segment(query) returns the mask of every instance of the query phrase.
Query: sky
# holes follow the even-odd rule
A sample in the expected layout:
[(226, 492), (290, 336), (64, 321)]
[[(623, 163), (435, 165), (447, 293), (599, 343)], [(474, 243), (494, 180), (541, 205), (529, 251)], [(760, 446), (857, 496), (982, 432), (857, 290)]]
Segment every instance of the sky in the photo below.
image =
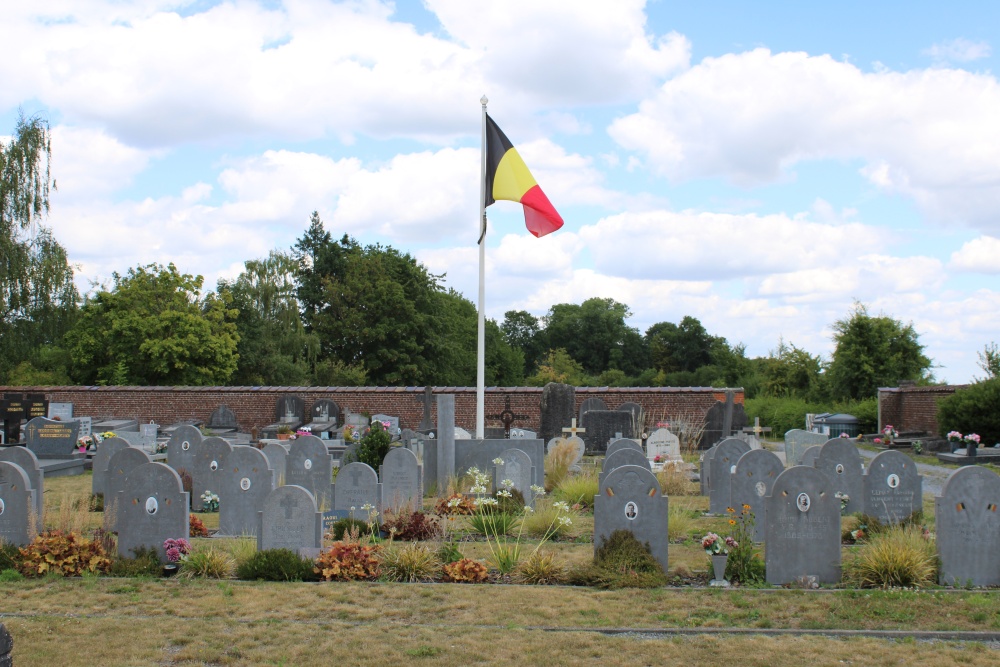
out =
[(610, 297), (631, 307), (630, 325), (644, 332), (651, 324), (694, 316), (713, 334), (744, 345), (749, 356), (765, 356), (783, 340), (829, 360), (834, 322), (849, 316), (855, 303), (914, 326), (941, 382), (966, 383), (981, 375), (976, 353), (1000, 337), (1000, 88), (994, 71), (1000, 41), (1000, 2), (831, 3), (560, 0), (289, 1), (49, 0), (43, 3), (0, 2), (0, 134), (12, 132), (19, 112), (46, 117), (52, 126), (54, 192), (46, 224), (68, 252), (84, 292), (137, 265), (173, 262), (182, 272), (204, 276), (207, 287), (239, 274), (245, 261), (292, 247), (316, 209), (330, 232), (407, 251), (475, 303), (477, 296), (481, 97), (567, 224), (539, 240), (526, 232), (520, 204), (500, 201), (488, 208), (486, 315), (501, 322), (508, 309), (544, 315), (551, 305)]

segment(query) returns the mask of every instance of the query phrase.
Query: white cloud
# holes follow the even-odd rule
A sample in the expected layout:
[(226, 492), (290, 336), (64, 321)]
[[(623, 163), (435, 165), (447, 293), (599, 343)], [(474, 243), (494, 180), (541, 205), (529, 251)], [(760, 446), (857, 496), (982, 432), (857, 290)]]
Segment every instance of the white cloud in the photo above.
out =
[(952, 253), (949, 267), (956, 271), (985, 273), (990, 274), (1000, 274), (1000, 239), (989, 236), (982, 236), (966, 243), (957, 251)]
[(989, 57), (991, 53), (991, 48), (988, 42), (982, 41), (974, 42), (964, 38), (958, 38), (934, 44), (922, 52), (938, 62), (969, 62)]
[(138, 149), (125, 144), (97, 129), (58, 125), (52, 128), (53, 157), (52, 172), (56, 177), (60, 197), (70, 200), (111, 193), (129, 185), (134, 177), (146, 169), (151, 159), (161, 156), (163, 152)]
[(866, 163), (861, 173), (883, 191), (911, 196), (931, 217), (948, 222), (967, 222), (987, 231), (998, 229), (1000, 215), (1000, 154), (990, 148), (1000, 142), (1000, 89), (994, 76), (952, 69), (865, 73), (853, 65), (824, 56), (813, 57), (803, 53), (777, 53), (758, 48), (750, 52), (707, 59), (665, 83), (657, 94), (641, 103), (636, 113), (614, 120), (608, 131), (620, 145), (641, 155), (651, 169), (673, 180), (723, 176), (745, 186), (777, 181), (799, 162), (824, 159), (862, 159)]

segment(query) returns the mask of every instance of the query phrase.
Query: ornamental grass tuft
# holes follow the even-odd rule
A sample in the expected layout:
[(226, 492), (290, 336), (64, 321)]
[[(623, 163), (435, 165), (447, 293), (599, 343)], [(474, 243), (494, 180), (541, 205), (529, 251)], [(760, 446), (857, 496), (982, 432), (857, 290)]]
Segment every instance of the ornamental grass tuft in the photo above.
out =
[(860, 587), (867, 588), (923, 587), (935, 583), (937, 572), (937, 557), (934, 543), (918, 525), (893, 527), (871, 536), (867, 544), (859, 548), (856, 557), (847, 564), (845, 575), (847, 580)]
[(651, 554), (648, 545), (641, 544), (628, 530), (615, 530), (596, 551), (593, 562), (571, 571), (568, 577), (569, 583), (606, 589), (627, 588), (651, 588), (663, 586), (667, 583), (667, 578), (659, 564)]

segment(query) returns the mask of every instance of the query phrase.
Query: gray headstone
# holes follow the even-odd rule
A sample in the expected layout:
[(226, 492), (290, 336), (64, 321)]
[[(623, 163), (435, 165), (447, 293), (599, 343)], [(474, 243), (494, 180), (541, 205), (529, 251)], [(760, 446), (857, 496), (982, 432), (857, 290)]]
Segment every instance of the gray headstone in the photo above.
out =
[(223, 461), (233, 448), (229, 442), (219, 436), (205, 437), (195, 451), (193, 468), (191, 472), (192, 478), (192, 500), (196, 508), (201, 506), (201, 497), (207, 490), (218, 495), (222, 485), (223, 471)]
[(178, 472), (185, 471), (191, 474), (193, 470), (195, 461), (195, 453), (198, 449), (203, 439), (202, 435), (199, 429), (191, 425), (183, 424), (174, 429), (167, 443), (167, 463)]
[(546, 446), (546, 452), (550, 453), (554, 450), (556, 446), (562, 443), (569, 443), (573, 448), (573, 458), (570, 464), (571, 469), (577, 468), (584, 457), (586, 446), (583, 440), (577, 436), (569, 437), (557, 437), (550, 439)]
[(94, 421), (93, 426), (94, 431), (98, 433), (113, 432), (117, 434), (127, 432), (138, 433), (138, 420), (134, 419), (111, 418), (109, 419), (103, 419), (99, 421)]
[(455, 404), (455, 394), (439, 394), (437, 398), (437, 478), (441, 483), (437, 485), (439, 494), (444, 493), (447, 480), (456, 474)]
[(100, 442), (97, 446), (96, 451), (92, 460), (93, 475), (92, 480), (92, 493), (97, 494), (104, 495), (106, 491), (107, 470), (112, 456), (123, 449), (130, 446), (128, 442), (120, 438), (111, 438)]
[(614, 441), (607, 446), (605, 453), (605, 458), (610, 456), (623, 449), (631, 449), (636, 451), (645, 456), (644, 451), (640, 443), (630, 438), (623, 438)]
[(812, 466), (828, 475), (832, 479), (834, 492), (848, 495), (849, 501), (844, 512), (850, 514), (862, 511), (865, 506), (863, 490), (863, 465), (861, 457), (855, 445), (845, 438), (835, 438), (822, 445)]
[(651, 471), (650, 463), (641, 449), (627, 447), (620, 448), (607, 456), (602, 463), (602, 469), (599, 478), (599, 482), (605, 478), (608, 473), (618, 467), (625, 465), (636, 465)]
[(537, 433), (528, 429), (518, 428), (510, 428), (510, 440), (531, 440), (538, 439)]
[(163, 544), (166, 539), (189, 539), (189, 494), (183, 490), (181, 479), (177, 472), (167, 465), (159, 462), (147, 462), (132, 469), (124, 478), (122, 488), (117, 497), (118, 554), (124, 557), (134, 557), (133, 549), (140, 547), (155, 547), (162, 563), (167, 561)]
[(656, 428), (648, 437), (646, 443), (646, 448), (647, 458), (652, 461), (659, 455), (664, 460), (678, 460), (681, 458), (680, 451), (680, 444), (678, 436), (672, 433), (667, 428)]
[(299, 424), (303, 423), (305, 413), (304, 402), (301, 397), (288, 395), (279, 397), (276, 404), (275, 414), (276, 421), (280, 423)]
[(914, 512), (923, 510), (922, 487), (922, 478), (913, 459), (899, 451), (888, 450), (878, 453), (871, 462), (863, 481), (863, 511), (868, 515), (877, 517), (882, 523), (898, 523), (907, 518)]
[(280, 444), (272, 442), (267, 444), (261, 451), (267, 456), (269, 466), (275, 474), (276, 486), (281, 486), (285, 484), (286, 480), (286, 462), (289, 450)]
[(434, 429), (434, 423), (432, 419), (433, 397), (433, 389), (429, 386), (425, 386), (421, 397), (422, 411), (422, 418), (417, 430), (426, 434)]
[(562, 435), (562, 428), (569, 426), (576, 415), (575, 406), (575, 399), (576, 391), (574, 386), (560, 383), (547, 383), (542, 390), (540, 406), (540, 425), (538, 437), (547, 441), (554, 437)]
[(339, 470), (333, 493), (333, 511), (352, 511), (355, 517), (367, 521), (366, 513), (361, 509), (366, 505), (370, 505), (378, 510), (380, 501), (380, 487), (377, 474), (371, 467), (364, 463), (354, 462), (346, 465)]
[(724, 514), (728, 508), (732, 506), (731, 495), (731, 471), (741, 456), (751, 450), (748, 445), (740, 439), (730, 438), (723, 441), (716, 446), (710, 465), (710, 484), (709, 488), (710, 512), (716, 514)]
[(786, 463), (790, 466), (801, 464), (803, 453), (811, 446), (824, 444), (829, 438), (828, 436), (799, 429), (793, 429), (786, 432), (784, 436)]
[(632, 416), (632, 422), (633, 426), (632, 431), (637, 438), (644, 421), (643, 417), (644, 413), (644, 409), (640, 404), (633, 402), (624, 402), (615, 409), (620, 412), (629, 412)]
[(714, 456), (717, 445), (713, 445), (712, 447), (705, 451), (700, 460), (700, 495), (705, 496), (709, 495), (711, 471), (711, 460)]
[(265, 497), (258, 515), (258, 550), (277, 549), (288, 549), (314, 558), (322, 547), (322, 514), (318, 509), (313, 495), (305, 488), (295, 485), (286, 485), (275, 489)]
[(742, 512), (743, 505), (749, 505), (755, 520), (754, 538), (758, 543), (765, 538), (766, 518), (766, 496), (770, 494), (774, 482), (784, 469), (784, 465), (776, 454), (767, 450), (753, 449), (738, 458), (735, 471), (731, 476), (731, 498), (732, 506), (738, 513)]
[(79, 424), (74, 421), (67, 422), (50, 420), (43, 417), (37, 417), (28, 421), (24, 429), (26, 446), (39, 458), (70, 458), (75, 448), (79, 434)]
[(942, 585), (965, 586), (969, 584), (983, 587), (1000, 585), (1000, 527), (1000, 476), (987, 468), (973, 465), (960, 468), (951, 474), (945, 483), (940, 496), (935, 499), (935, 519), (936, 541), (940, 560), (939, 581)]
[(589, 410), (587, 414), (583, 438), (587, 445), (588, 452), (598, 454), (605, 452), (608, 444), (617, 433), (622, 433), (625, 438), (633, 438), (633, 424), (631, 412), (622, 412), (615, 410)]
[[(488, 471), (492, 469), (492, 461), (515, 443), (506, 439), (471, 440), (455, 440), (455, 474), (462, 475), (471, 467), (476, 467), (480, 470)], [(531, 459), (534, 476), (533, 485), (544, 486), (544, 441), (539, 440), (521, 440), (516, 442), (516, 448), (526, 452)], [(424, 481), (425, 490), (435, 486), (443, 493), (446, 479), (440, 485), (435, 473), (438, 469), (437, 461), (438, 441), (429, 439), (424, 442), (423, 453)]]
[(44, 526), (44, 474), (34, 453), (25, 447), (16, 446), (0, 449), (0, 460), (16, 464), (26, 473), (31, 488), (34, 492), (35, 498), (35, 513), (37, 520), (37, 526)]
[(822, 447), (821, 445), (815, 445), (806, 449), (803, 453), (800, 461), (798, 465), (802, 465), (808, 467), (814, 467)]
[(340, 408), (334, 401), (327, 399), (320, 399), (314, 402), (310, 410), (311, 420), (315, 422), (339, 422), (341, 414)]
[(6, 461), (0, 461), (0, 540), (18, 546), (23, 546), (31, 542), (37, 533), (38, 522), (32, 522), (30, 515), (34, 512), (35, 493), (30, 484), (27, 473), (17, 464)]
[(93, 432), (92, 427), (93, 421), (91, 417), (88, 416), (74, 417), (72, 420), (79, 425), (78, 438), (91, 436)]
[(622, 466), (611, 471), (599, 485), (599, 493), (594, 499), (594, 553), (617, 530), (628, 530), (641, 543), (648, 545), (651, 553), (660, 565), (664, 572), (668, 572), (668, 500), (662, 493), (655, 475), (647, 469), (637, 466)]
[(285, 484), (300, 486), (309, 491), (318, 504), (320, 512), (333, 509), (333, 498), (331, 486), (332, 478), (332, 459), (323, 441), (314, 436), (302, 436), (291, 442), (286, 460)]
[(732, 391), (726, 391), (727, 402), (718, 401), (706, 412), (702, 443), (712, 443), (732, 436), (733, 432), (739, 432), (747, 425), (748, 421), (743, 404), (732, 402), (733, 396)]
[(50, 402), (48, 408), (47, 418), (54, 419), (58, 417), (58, 420), (65, 421), (73, 418), (73, 408), (74, 404), (70, 402)]
[[(469, 440), (473, 437), (471, 433), (467, 430), (461, 427), (456, 426), (454, 429), (454, 436), (455, 440)], [(503, 430), (504, 429), (500, 428), (498, 437), (503, 437)]]
[(422, 507), (423, 495), (423, 473), (416, 455), (411, 451), (402, 447), (392, 447), (386, 455), (380, 470), (380, 475), (382, 490), (382, 498), (381, 507), (387, 510), (407, 507), (412, 511), (420, 511)]
[(221, 404), (210, 416), (207, 425), (209, 429), (227, 430), (231, 429), (234, 430), (238, 428), (237, 420), (234, 412), (225, 404)]
[(827, 475), (811, 467), (796, 466), (787, 469), (779, 475), (766, 502), (765, 558), (767, 583), (778, 585), (790, 583), (802, 577), (816, 577), (816, 583), (837, 583), (841, 580), (840, 502), (835, 498), (832, 483)]
[(601, 398), (591, 397), (583, 400), (581, 403), (578, 414), (578, 425), (582, 427), (586, 427), (585, 418), (586, 413), (590, 411), (607, 411), (607, 405)]
[(399, 424), (400, 420), (398, 416), (393, 416), (382, 414), (377, 414), (372, 416), (372, 421), (379, 421), (383, 423), (388, 422), (389, 424), (388, 431), (390, 435), (397, 436), (401, 433)]
[(108, 522), (112, 527), (117, 526), (121, 513), (117, 504), (122, 500), (119, 494), (124, 488), (126, 478), (131, 471), (140, 466), (152, 462), (150, 456), (145, 452), (135, 447), (125, 447), (111, 456), (108, 463), (107, 473), (105, 478), (104, 505), (105, 516), (109, 518)]
[(274, 474), (268, 463), (268, 459), (262, 451), (248, 446), (238, 446), (223, 455), (218, 495), (220, 499), (219, 535), (238, 536), (256, 535), (257, 525), (257, 513), (264, 499), (275, 487)]
[(531, 460), (527, 453), (519, 449), (511, 448), (502, 452), (498, 458), (502, 459), (502, 463), (494, 464), (493, 470), (494, 474), (493, 481), (495, 490), (500, 491), (502, 483), (506, 480), (513, 483), (513, 488), (520, 492), (527, 506), (534, 507), (534, 493), (531, 488), (534, 476), (531, 464)]

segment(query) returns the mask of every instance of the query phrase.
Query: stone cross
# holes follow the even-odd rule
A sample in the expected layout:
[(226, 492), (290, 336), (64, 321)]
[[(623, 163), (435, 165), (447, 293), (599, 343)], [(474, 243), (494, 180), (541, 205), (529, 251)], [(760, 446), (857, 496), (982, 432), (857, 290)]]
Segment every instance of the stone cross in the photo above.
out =
[(586, 429), (581, 427), (577, 427), (577, 419), (573, 418), (571, 421), (571, 427), (562, 428), (562, 432), (571, 434), (571, 437), (576, 437), (578, 433), (582, 433), (586, 432)]
[(352, 482), (354, 486), (358, 486), (360, 477), (364, 473), (364, 469), (356, 468), (348, 471), (352, 478)]
[(285, 518), (289, 520), (292, 518), (292, 513), (294, 509), (298, 507), (299, 503), (298, 499), (295, 499), (289, 496), (287, 496), (280, 501), (280, 506), (284, 508), (285, 512)]
[(432, 387), (428, 386), (424, 386), (423, 405), (423, 416), (417, 430), (425, 432), (433, 430), (434, 426), (432, 420), (431, 414), (432, 410)]
[(510, 439), (510, 430), (515, 420), (522, 419), (528, 419), (528, 415), (523, 415), (515, 414), (511, 408), (510, 401), (510, 396), (505, 396), (505, 406), (503, 411), (495, 415), (488, 415), (487, 418), (500, 420), (504, 428), (504, 435), (505, 439)]

